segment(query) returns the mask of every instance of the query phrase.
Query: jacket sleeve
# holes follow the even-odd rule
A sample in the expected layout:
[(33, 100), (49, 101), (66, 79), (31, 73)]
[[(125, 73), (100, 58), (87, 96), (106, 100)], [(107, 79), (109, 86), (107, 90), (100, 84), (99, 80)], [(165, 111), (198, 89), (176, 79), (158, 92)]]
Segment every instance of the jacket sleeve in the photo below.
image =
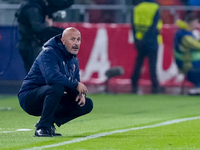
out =
[(184, 47), (189, 50), (192, 49), (199, 50), (200, 52), (200, 42), (193, 37), (191, 36), (185, 35), (187, 36), (184, 36), (181, 41), (181, 42)]
[(39, 33), (40, 32), (44, 30), (44, 29), (48, 27), (48, 23), (44, 21), (46, 20), (45, 19), (44, 17), (41, 13), (38, 8), (34, 7), (30, 7), (30, 8), (26, 10), (26, 15), (32, 28), (34, 31)]
[(79, 62), (77, 58), (77, 60), (76, 67), (77, 65), (75, 73), (75, 77), (78, 82), (80, 82), (80, 78), (79, 67)]
[(41, 71), (44, 78), (45, 78), (46, 84), (50, 85), (53, 84), (58, 83), (64, 85), (64, 87), (72, 89), (76, 89), (77, 85), (78, 87), (78, 82), (77, 80), (70, 77), (68, 77), (64, 74), (62, 74), (60, 70), (59, 63), (60, 63), (57, 57), (51, 52), (47, 50), (46, 50), (40, 55), (40, 59), (38, 61), (39, 67)]

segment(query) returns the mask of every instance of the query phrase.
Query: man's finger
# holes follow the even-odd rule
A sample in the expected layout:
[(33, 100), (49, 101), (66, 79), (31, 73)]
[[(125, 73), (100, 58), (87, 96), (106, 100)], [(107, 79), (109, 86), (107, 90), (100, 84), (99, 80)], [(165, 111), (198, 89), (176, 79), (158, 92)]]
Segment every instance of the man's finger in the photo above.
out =
[(80, 100), (78, 104), (79, 105), (83, 102), (82, 98), (80, 98)]
[(80, 104), (83, 102), (79, 101), (78, 105), (82, 105)]
[(88, 90), (86, 89), (88, 88), (84, 88), (82, 93), (80, 94), (86, 94)]
[(79, 106), (80, 104), (80, 108), (81, 107), (85, 105), (85, 96), (83, 94), (80, 99)]
[(83, 102), (82, 100), (81, 103), (79, 102), (80, 107), (84, 106), (85, 104), (84, 100)]
[(87, 93), (87, 89), (84, 89), (84, 93), (81, 94), (83, 94)]
[(79, 98), (79, 95), (77, 96), (75, 101), (77, 102)]
[(85, 105), (85, 103), (83, 103), (79, 106), (81, 107)]

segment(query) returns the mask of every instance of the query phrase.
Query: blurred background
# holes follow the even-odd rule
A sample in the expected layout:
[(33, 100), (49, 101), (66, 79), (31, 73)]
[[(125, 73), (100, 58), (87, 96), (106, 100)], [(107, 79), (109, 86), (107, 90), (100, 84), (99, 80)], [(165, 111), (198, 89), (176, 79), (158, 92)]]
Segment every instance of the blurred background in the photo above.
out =
[[(89, 87), (89, 93), (109, 92), (114, 93), (129, 93), (131, 90), (131, 83), (130, 79), (134, 66), (136, 55), (136, 51), (134, 47), (134, 41), (131, 29), (131, 21), (133, 8), (143, 0), (74, 0), (74, 4), (69, 8), (53, 13), (54, 26), (65, 28), (71, 26), (78, 28), (82, 34), (82, 43), (79, 55), (78, 56), (80, 60), (81, 77), (82, 81)], [(164, 89), (165, 93), (170, 94), (179, 94), (184, 80), (184, 75), (179, 73), (173, 58), (173, 40), (177, 27), (175, 23), (177, 19), (182, 19), (187, 12), (193, 11), (200, 18), (200, 4), (194, 0), (156, 0), (160, 5), (160, 13), (163, 24), (162, 32), (163, 38), (163, 44), (158, 56), (158, 63), (157, 67), (159, 80), (161, 85)], [(22, 60), (18, 52), (17, 43), (19, 39), (19, 36), (15, 14), (20, 5), (23, 0), (0, 0), (0, 94), (17, 94), (23, 79), (26, 75)], [(149, 93), (151, 84), (148, 67), (148, 61), (145, 62), (142, 69), (142, 75), (139, 82), (140, 88), (140, 94), (144, 94)], [(113, 77), (108, 82), (108, 77), (105, 72), (116, 66), (122, 66), (124, 73)], [(185, 93), (194, 86), (189, 82), (184, 82)]]
[[(130, 23), (131, 21), (131, 16), (133, 7), (143, 1), (141, 0), (83, 0), (85, 1), (79, 0), (74, 0), (74, 5), (68, 9), (67, 9), (62, 12), (58, 12), (55, 16), (55, 21), (68, 22), (78, 22), (99, 23)], [(198, 3), (193, 0), (156, 0), (161, 6), (161, 19), (162, 17), (164, 23), (168, 24), (172, 24), (177, 19), (182, 17), (186, 11), (192, 10), (199, 11)], [(16, 11), (19, 7), (19, 4), (24, 0), (0, 0), (0, 5), (1, 3), (0, 9), (1, 13), (0, 14), (0, 24), (3, 25), (12, 25), (14, 19), (14, 15)]]

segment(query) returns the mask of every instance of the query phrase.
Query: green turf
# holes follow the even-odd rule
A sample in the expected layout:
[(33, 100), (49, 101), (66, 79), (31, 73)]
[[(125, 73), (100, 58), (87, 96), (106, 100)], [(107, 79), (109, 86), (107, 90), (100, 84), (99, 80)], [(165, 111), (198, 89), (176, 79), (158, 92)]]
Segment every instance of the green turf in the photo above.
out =
[(111, 150), (131, 150), (136, 149), (147, 150), (151, 150), (174, 149), (184, 149), (182, 150), (200, 149), (200, 135), (199, 137), (200, 130), (199, 126), (200, 122), (200, 120), (194, 120), (196, 121), (191, 121), (170, 125), (155, 128), (132, 131), (126, 132), (119, 134), (114, 134), (112, 135), (86, 141), (84, 141), (80, 143), (71, 144), (66, 146), (61, 146), (54, 148), (49, 149), (54, 149), (91, 149), (100, 150), (104, 149)]
[[(149, 125), (169, 120), (188, 117), (200, 116), (199, 106), (200, 104), (200, 97), (179, 96), (165, 95), (135, 95), (127, 94), (111, 95), (101, 94), (99, 95), (89, 95), (89, 97), (93, 99), (94, 105), (94, 110), (89, 114), (74, 120), (58, 128), (57, 127), (57, 132), (63, 133), (63, 137), (43, 138), (39, 138), (33, 137), (35, 128), (34, 125), (38, 120), (40, 118), (36, 117), (30, 116), (21, 109), (18, 103), (17, 97), (13, 96), (0, 96), (0, 149), (12, 149), (14, 150), (46, 145), (67, 141), (77, 138), (103, 132), (142, 126)], [(166, 126), (140, 130), (132, 131), (121, 133), (81, 142), (52, 148), (50, 149), (72, 149), (76, 150), (95, 149), (99, 150), (132, 149), (147, 149), (151, 150), (160, 149), (193, 149), (200, 148), (199, 139), (200, 139), (199, 130), (199, 120), (194, 120)], [(23, 131), (19, 132), (1, 133), (4, 131), (15, 131), (18, 129), (34, 129), (31, 131)], [(6, 108), (11, 106), (11, 110), (5, 110), (2, 108)]]

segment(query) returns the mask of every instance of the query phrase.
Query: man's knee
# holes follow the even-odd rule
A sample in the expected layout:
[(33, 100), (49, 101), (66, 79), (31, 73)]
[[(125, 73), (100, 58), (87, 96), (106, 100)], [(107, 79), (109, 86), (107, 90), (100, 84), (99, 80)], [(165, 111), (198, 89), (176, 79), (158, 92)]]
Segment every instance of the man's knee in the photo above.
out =
[(86, 106), (86, 111), (85, 109), (86, 113), (87, 113), (91, 112), (93, 108), (93, 101), (89, 98), (86, 97), (86, 101), (85, 106), (86, 104), (85, 108)]
[(49, 85), (47, 92), (50, 94), (52, 94), (58, 97), (62, 97), (62, 96), (64, 92), (64, 86), (61, 84), (51, 84), (53, 85)]

